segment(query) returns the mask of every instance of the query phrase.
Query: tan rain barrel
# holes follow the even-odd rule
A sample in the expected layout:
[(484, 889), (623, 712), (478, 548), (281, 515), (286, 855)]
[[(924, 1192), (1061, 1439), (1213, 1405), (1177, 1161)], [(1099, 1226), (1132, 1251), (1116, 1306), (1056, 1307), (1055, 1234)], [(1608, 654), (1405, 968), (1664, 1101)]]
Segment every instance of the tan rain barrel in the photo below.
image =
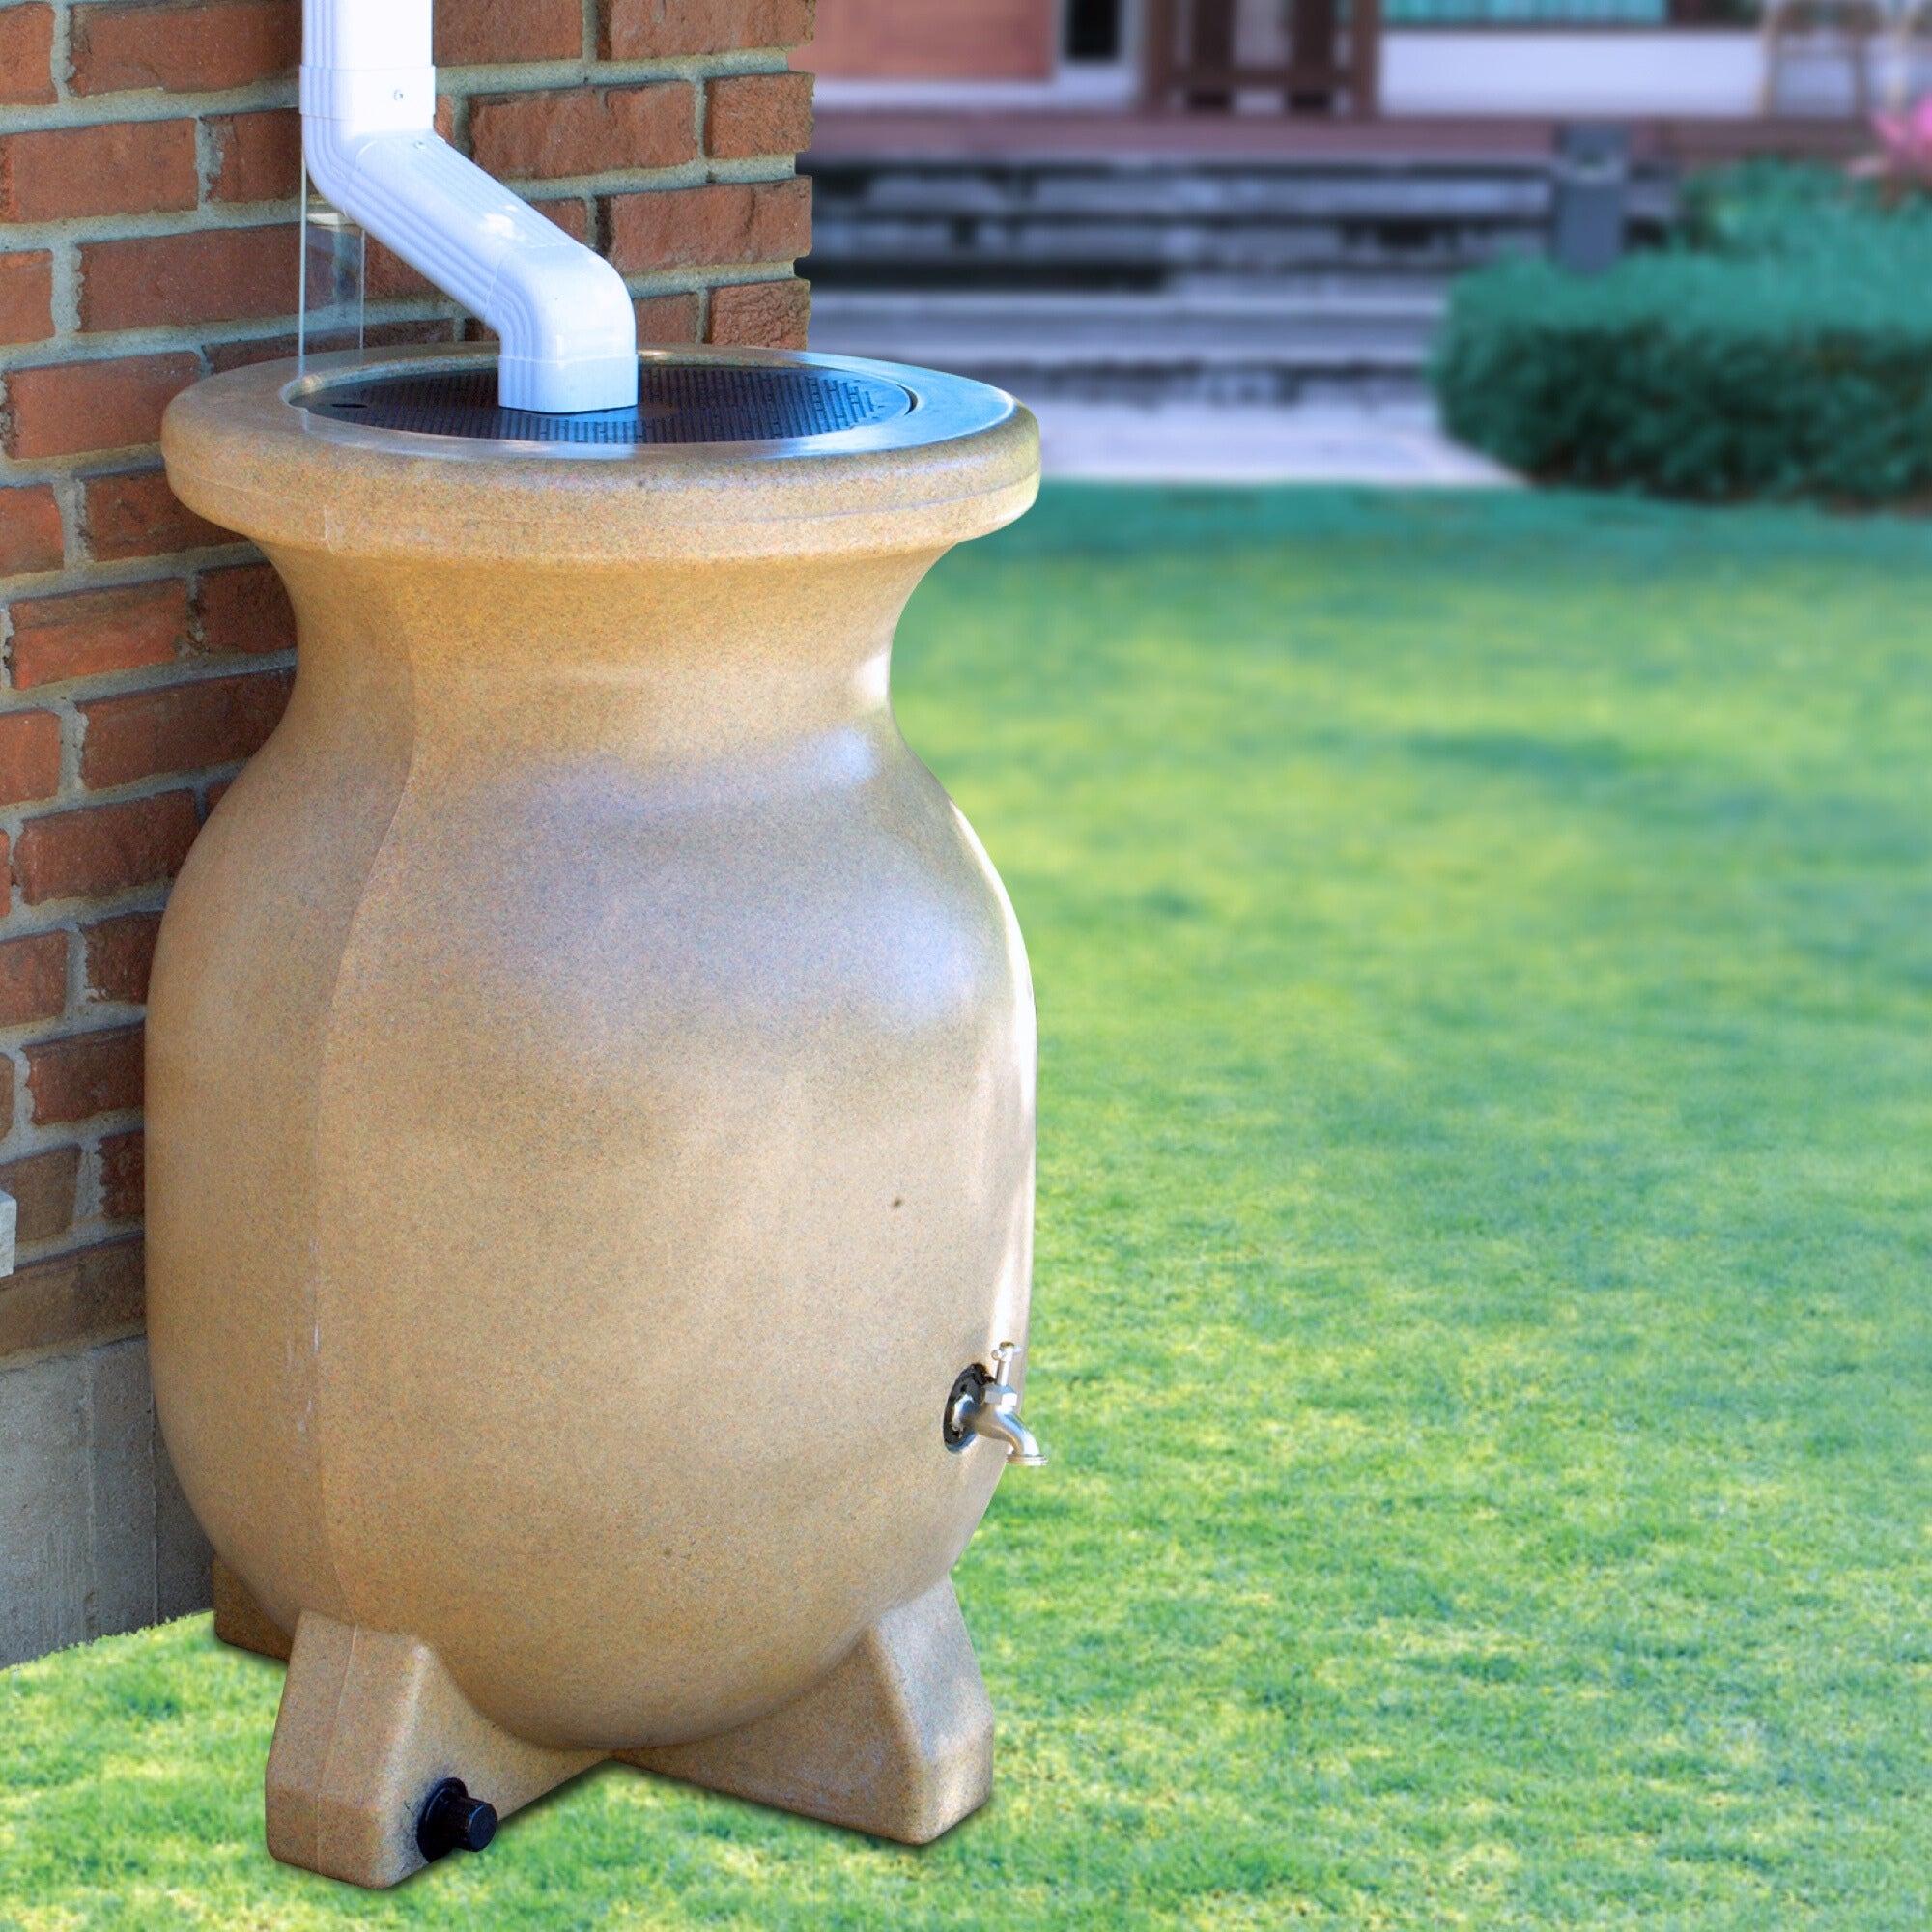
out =
[(1023, 944), (999, 880), (961, 814), (901, 739), (889, 703), (888, 654), (901, 607), (943, 552), (1022, 515), (1037, 487), (1037, 430), (1028, 412), (978, 384), (841, 358), (721, 351), (649, 353), (636, 415), (536, 418), (498, 412), (487, 351), (257, 366), (203, 384), (171, 406), (163, 440), (173, 489), (194, 511), (261, 544), (298, 613), (299, 673), (287, 719), (211, 817), (166, 911), (149, 1013), (149, 1301), (156, 1394), (168, 1448), (222, 1563), (223, 1632), (294, 1656), (269, 1768), (270, 1844), (280, 1858), (362, 1884), (387, 1884), (607, 1754), (895, 1837), (930, 1838), (985, 1798), (992, 1719), (948, 1578), (1023, 1430), (998, 1350), (1027, 1339), (1036, 1034)]

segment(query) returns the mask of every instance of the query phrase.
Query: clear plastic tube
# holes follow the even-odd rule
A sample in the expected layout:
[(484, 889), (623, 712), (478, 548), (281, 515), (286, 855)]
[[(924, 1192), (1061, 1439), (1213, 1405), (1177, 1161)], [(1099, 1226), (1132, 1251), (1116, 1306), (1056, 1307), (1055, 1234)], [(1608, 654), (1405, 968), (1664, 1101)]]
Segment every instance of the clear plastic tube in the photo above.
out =
[(305, 194), (300, 228), (301, 257), (298, 359), (304, 370), (309, 355), (351, 349), (361, 351), (366, 345), (366, 233), (357, 223), (326, 202)]

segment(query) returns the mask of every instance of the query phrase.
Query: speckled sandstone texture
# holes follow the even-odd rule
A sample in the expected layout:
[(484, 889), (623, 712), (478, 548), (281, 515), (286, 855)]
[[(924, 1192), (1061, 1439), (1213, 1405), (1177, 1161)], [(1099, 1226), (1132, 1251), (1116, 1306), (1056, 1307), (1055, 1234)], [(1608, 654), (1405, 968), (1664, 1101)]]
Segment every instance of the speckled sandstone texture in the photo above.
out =
[[(149, 1020), (149, 1316), (159, 1415), (187, 1494), (253, 1615), (295, 1646), (269, 1782), (276, 1854), (366, 1884), (394, 1883), (417, 1861), (395, 1819), (432, 1768), (507, 1810), (607, 1753), (896, 1836), (933, 1836), (985, 1797), (991, 1719), (947, 1578), (1004, 1466), (998, 1444), (946, 1449), (941, 1411), (957, 1372), (1025, 1335), (1031, 1246), (1035, 1031), (1023, 948), (999, 882), (960, 814), (900, 739), (888, 703), (889, 644), (905, 599), (945, 549), (1020, 515), (1037, 485), (1037, 433), (1024, 410), (952, 440), (838, 456), (671, 447), (590, 462), (535, 453), (415, 453), (399, 438), (314, 434), (278, 364), (215, 379), (172, 405), (163, 440), (174, 491), (198, 513), (259, 541), (290, 588), (300, 625), (299, 679), (285, 722), (213, 815), (173, 895), (156, 961)], [(837, 1767), (902, 1765), (869, 1799)]]

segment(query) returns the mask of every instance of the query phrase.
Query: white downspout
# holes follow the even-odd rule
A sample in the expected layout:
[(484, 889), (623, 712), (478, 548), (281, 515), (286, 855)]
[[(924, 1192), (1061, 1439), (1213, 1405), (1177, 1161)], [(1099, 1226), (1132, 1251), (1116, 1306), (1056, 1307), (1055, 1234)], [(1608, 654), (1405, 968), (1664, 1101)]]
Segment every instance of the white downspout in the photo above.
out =
[(435, 133), (432, 0), (304, 0), (304, 42), (300, 90), (306, 165), (317, 188), (331, 202), (500, 336), (499, 401), (503, 407), (559, 413), (630, 407), (639, 392), (635, 316), (629, 293), (617, 271), (459, 154)]

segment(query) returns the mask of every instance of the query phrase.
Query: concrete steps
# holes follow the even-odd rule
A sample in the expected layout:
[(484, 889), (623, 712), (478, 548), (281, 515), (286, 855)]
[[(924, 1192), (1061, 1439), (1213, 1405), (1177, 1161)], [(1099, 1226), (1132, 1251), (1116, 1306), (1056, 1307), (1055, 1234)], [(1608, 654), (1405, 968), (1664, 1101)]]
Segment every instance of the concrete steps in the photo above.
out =
[(1287, 162), (1092, 163), (1058, 160), (1028, 163), (884, 163), (871, 170), (847, 163), (815, 174), (815, 273), (823, 280), (888, 285), (1020, 276), (1075, 283), (1112, 276), (1144, 285), (1175, 272), (1271, 273), (1327, 268), (1430, 268), (1445, 273), (1501, 253), (1534, 248), (1548, 226), (1552, 195), (1549, 169), (1542, 164), (1503, 161), (1482, 167), (1368, 163), (1341, 166)]
[(1381, 277), (1351, 285), (1343, 279), (1259, 278), (1218, 286), (1184, 285), (1160, 293), (960, 289), (893, 293), (834, 287), (815, 294), (812, 340), (822, 350), (952, 369), (1022, 393), (1120, 401), (1176, 400), (1288, 403), (1345, 389), (1388, 396), (1416, 392), (1444, 297), (1439, 283)]
[[(802, 268), (816, 285), (813, 344), (830, 351), (957, 368), (1031, 395), (1144, 402), (1166, 400), (1290, 403), (1351, 392), (1382, 398), (1421, 394), (1431, 341), (1454, 276), (1482, 263), (1546, 248), (1557, 194), (1554, 161), (1543, 156), (1506, 156), (1485, 160), (1391, 157), (1108, 158), (1086, 156), (857, 160), (846, 155), (814, 167), (816, 246)], [(1638, 229), (1669, 217), (1669, 179), (1651, 173), (1634, 183), (1631, 212)]]

